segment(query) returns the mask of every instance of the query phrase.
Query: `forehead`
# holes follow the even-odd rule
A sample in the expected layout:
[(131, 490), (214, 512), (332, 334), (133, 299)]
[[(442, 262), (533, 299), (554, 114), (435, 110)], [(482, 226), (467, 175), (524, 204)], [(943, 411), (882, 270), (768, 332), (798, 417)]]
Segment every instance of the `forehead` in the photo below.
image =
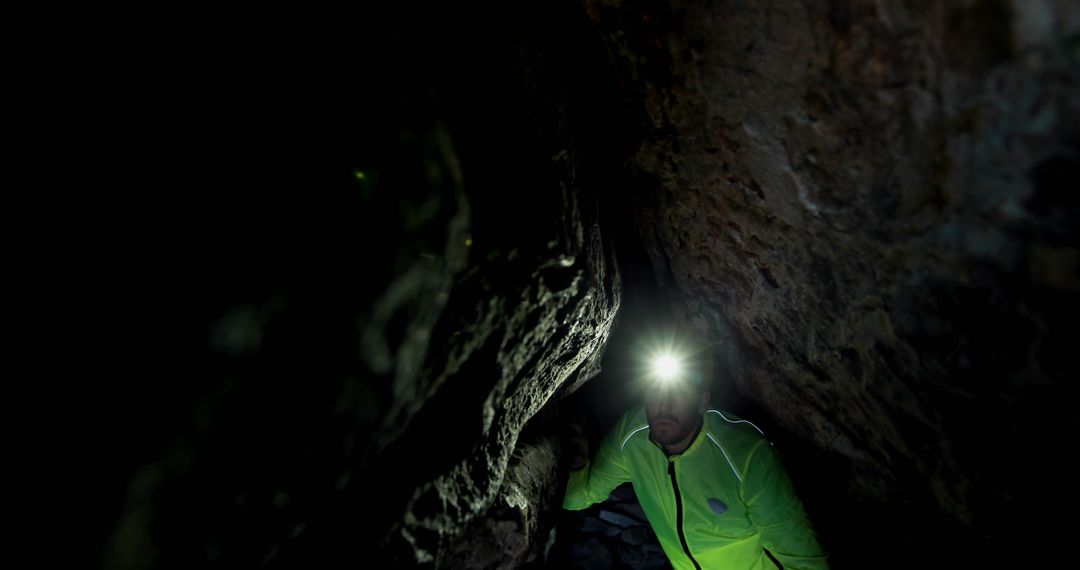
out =
[(644, 397), (646, 402), (656, 399), (662, 396), (670, 398), (691, 401), (696, 400), (703, 392), (702, 386), (689, 381), (675, 381), (666, 383), (655, 382), (645, 388)]

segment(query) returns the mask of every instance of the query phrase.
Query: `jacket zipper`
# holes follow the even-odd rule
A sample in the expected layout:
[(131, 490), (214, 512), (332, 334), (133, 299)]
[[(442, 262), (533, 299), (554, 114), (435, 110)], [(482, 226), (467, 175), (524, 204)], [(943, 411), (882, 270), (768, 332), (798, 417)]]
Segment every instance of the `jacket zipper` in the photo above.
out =
[(670, 476), (676, 500), (677, 518), (676, 524), (678, 533), (684, 552), (697, 570), (701, 570), (700, 566), (693, 557), (690, 552), (683, 528), (683, 507), (675, 472), (675, 463), (669, 461), (668, 466), (668, 472)]

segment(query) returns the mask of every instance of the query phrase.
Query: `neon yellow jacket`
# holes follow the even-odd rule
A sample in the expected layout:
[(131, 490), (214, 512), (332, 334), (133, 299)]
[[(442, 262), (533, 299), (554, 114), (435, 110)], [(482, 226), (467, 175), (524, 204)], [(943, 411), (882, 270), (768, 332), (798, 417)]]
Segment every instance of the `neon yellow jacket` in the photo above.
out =
[(630, 481), (644, 511), (674, 569), (775, 569), (763, 549), (767, 549), (789, 570), (828, 568), (825, 554), (773, 446), (753, 424), (717, 410), (707, 411), (700, 434), (682, 454), (670, 457), (651, 439), (643, 405), (630, 410), (606, 437), (589, 465), (571, 473), (562, 507), (576, 511), (605, 500), (618, 485)]

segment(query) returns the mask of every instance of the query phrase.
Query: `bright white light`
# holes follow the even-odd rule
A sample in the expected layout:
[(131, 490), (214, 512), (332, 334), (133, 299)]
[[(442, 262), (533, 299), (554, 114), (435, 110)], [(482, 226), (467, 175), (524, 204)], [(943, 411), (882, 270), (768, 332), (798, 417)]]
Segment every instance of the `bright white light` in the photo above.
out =
[(670, 355), (662, 355), (654, 360), (653, 369), (656, 376), (663, 380), (670, 380), (676, 377), (680, 370), (680, 365), (677, 359)]

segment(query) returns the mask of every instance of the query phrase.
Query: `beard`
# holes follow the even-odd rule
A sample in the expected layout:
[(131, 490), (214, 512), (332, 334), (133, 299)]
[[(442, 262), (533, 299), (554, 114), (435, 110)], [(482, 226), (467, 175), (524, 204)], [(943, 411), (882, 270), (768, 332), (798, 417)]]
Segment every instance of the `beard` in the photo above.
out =
[(650, 429), (650, 434), (653, 440), (662, 445), (673, 445), (685, 439), (697, 429), (698, 425), (698, 418), (694, 418), (690, 423), (681, 423), (678, 419), (669, 417), (658, 417), (649, 421)]

